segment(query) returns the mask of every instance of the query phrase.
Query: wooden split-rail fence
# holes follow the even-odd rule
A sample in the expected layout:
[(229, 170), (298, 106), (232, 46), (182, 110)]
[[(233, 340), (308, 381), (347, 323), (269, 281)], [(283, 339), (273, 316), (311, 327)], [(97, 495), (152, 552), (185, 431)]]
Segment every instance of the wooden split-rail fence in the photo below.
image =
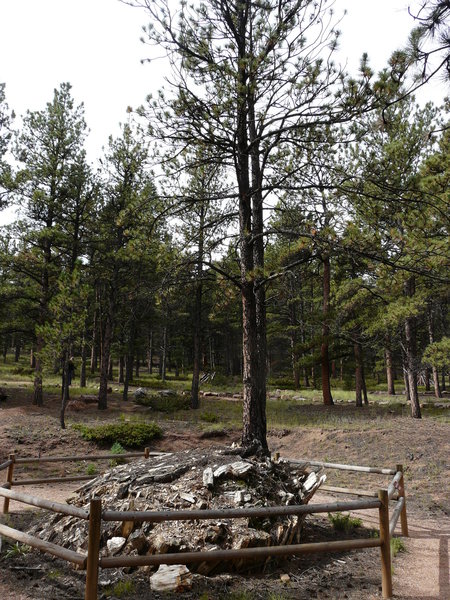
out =
[[(14, 479), (15, 466), (34, 463), (76, 461), (87, 460), (92, 461), (157, 456), (161, 455), (146, 448), (144, 453), (135, 453), (63, 457), (20, 458), (10, 453), (8, 460), (0, 464), (0, 471), (6, 471), (6, 481), (0, 488), (0, 497), (4, 498), (3, 513), (8, 514), (10, 499), (39, 508), (89, 521), (88, 546), (86, 555), (40, 539), (0, 523), (0, 534), (6, 537), (67, 561), (86, 571), (85, 600), (98, 600), (98, 569), (168, 564), (187, 564), (195, 562), (264, 558), (315, 553), (328, 553), (380, 547), (382, 591), (383, 598), (392, 598), (392, 582), (390, 541), (400, 517), (402, 536), (408, 536), (405, 490), (402, 464), (394, 469), (347, 465), (308, 460), (287, 460), (294, 464), (304, 464), (332, 469), (393, 476), (387, 488), (373, 492), (338, 487), (320, 486), (323, 491), (368, 497), (364, 499), (318, 504), (203, 510), (141, 511), (112, 511), (103, 508), (101, 498), (92, 498), (88, 510), (15, 491), (11, 488), (19, 486), (93, 479), (90, 475), (53, 478), (27, 479)], [(292, 545), (153, 555), (100, 557), (100, 544), (102, 521), (130, 522), (153, 522), (199, 520), (217, 520), (247, 517), (267, 517), (356, 511), (378, 509), (379, 527), (379, 537)], [(392, 499), (397, 501), (389, 518), (389, 504)]]

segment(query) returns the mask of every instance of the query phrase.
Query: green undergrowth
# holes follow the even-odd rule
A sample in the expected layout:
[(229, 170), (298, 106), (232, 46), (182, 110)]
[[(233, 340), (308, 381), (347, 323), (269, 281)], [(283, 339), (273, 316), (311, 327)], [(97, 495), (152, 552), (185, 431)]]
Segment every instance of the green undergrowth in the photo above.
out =
[(362, 526), (362, 519), (355, 517), (353, 517), (349, 514), (344, 514), (340, 512), (335, 513), (328, 513), (328, 520), (332, 523), (333, 527), (336, 531), (343, 531), (347, 533), (357, 528)]
[(138, 404), (149, 407), (156, 411), (167, 413), (173, 413), (182, 410), (188, 410), (190, 407), (190, 397), (178, 394), (172, 395), (167, 395), (151, 394), (153, 395), (139, 396), (133, 400)]
[(395, 537), (390, 539), (391, 556), (396, 557), (398, 553), (405, 552), (406, 552), (406, 547), (402, 539)]
[(118, 443), (127, 448), (138, 448), (155, 439), (159, 439), (164, 435), (162, 430), (155, 422), (130, 421), (127, 422), (103, 424), (95, 426), (88, 426), (81, 424), (73, 424), (72, 427), (78, 431), (85, 440), (95, 442), (102, 445)]

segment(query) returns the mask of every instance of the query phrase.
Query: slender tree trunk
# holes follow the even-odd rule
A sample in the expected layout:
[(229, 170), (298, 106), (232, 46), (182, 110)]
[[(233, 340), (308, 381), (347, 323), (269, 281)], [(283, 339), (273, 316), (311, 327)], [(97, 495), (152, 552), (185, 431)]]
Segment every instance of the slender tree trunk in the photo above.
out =
[(201, 278), (199, 278), (196, 287), (196, 293), (194, 311), (194, 337), (193, 350), (194, 354), (193, 359), (193, 371), (191, 391), (191, 406), (194, 410), (199, 408), (199, 382), (201, 366), (201, 331), (202, 309), (202, 287)]
[(162, 382), (166, 382), (166, 372), (167, 350), (167, 326), (165, 323), (163, 326), (162, 337), (161, 360), (160, 359), (161, 378)]
[(119, 364), (118, 381), (119, 385), (124, 383), (124, 377), (125, 361), (125, 357), (121, 354), (119, 358)]
[(69, 392), (69, 357), (70, 351), (65, 350), (63, 359), (62, 378), (62, 395), (60, 415), (60, 424), (62, 429), (66, 429), (65, 420), (65, 411), (68, 403), (70, 399)]
[[(98, 367), (98, 338), (97, 334), (98, 322), (98, 310), (97, 306), (94, 310), (93, 318), (92, 333), (91, 357), (90, 362), (90, 369), (91, 375), (95, 373)], [(98, 290), (96, 290), (96, 300), (98, 303)]]
[(31, 369), (35, 369), (36, 364), (36, 360), (35, 351), (34, 347), (31, 347), (30, 352), (30, 367)]
[(445, 375), (446, 373), (445, 368), (442, 368), (441, 375), (441, 389), (442, 391), (446, 391), (446, 384)]
[(98, 399), (98, 410), (107, 410), (107, 398), (108, 380), (110, 361), (110, 353), (113, 331), (113, 325), (111, 315), (107, 314), (105, 317), (105, 324), (103, 338), (100, 371), (100, 385)]
[(127, 351), (125, 362), (125, 372), (123, 392), (123, 400), (126, 401), (128, 400), (128, 392), (129, 384), (132, 379), (133, 369), (133, 361), (135, 341), (135, 325), (133, 317), (131, 317), (130, 321), (128, 338)]
[(151, 374), (153, 373), (153, 330), (151, 330), (148, 339), (148, 373)]
[[(406, 371), (410, 396), (411, 408), (411, 413), (413, 418), (421, 418), (421, 412), (418, 393), (417, 373), (418, 371), (418, 361), (416, 343), (416, 318), (412, 316), (405, 318), (405, 343), (406, 365)], [(410, 278), (405, 285), (405, 292), (408, 297), (413, 297), (415, 293), (415, 282), (414, 278)]]
[(15, 350), (14, 361), (17, 363), (19, 361), (21, 352), (21, 342), (20, 338), (16, 338), (15, 345)]
[(395, 389), (393, 367), (392, 354), (390, 346), (390, 341), (389, 337), (386, 337), (385, 358), (386, 367), (387, 387), (388, 394), (395, 395)]
[[(434, 388), (435, 398), (442, 398), (442, 395), (439, 383), (439, 376), (437, 367), (434, 365), (432, 365), (432, 372)], [(427, 320), (429, 339), (430, 344), (434, 343), (434, 337), (433, 318), (432, 307), (430, 306), (427, 311)]]
[(330, 293), (331, 273), (330, 260), (328, 255), (325, 255), (322, 260), (323, 264), (323, 319), (322, 332), (321, 355), (322, 388), (323, 400), (324, 405), (332, 405), (334, 404), (331, 392), (330, 379), (329, 339), (330, 331), (329, 323), (330, 313)]
[(359, 343), (355, 341), (354, 346), (355, 368), (355, 384), (356, 406), (361, 408), (363, 404), (362, 399), (363, 382), (362, 371), (362, 367), (361, 348)]
[(43, 406), (43, 399), (42, 376), (42, 368), (41, 364), (40, 353), (43, 347), (43, 342), (41, 336), (38, 336), (37, 340), (36, 349), (35, 363), (34, 384), (33, 405), (39, 406)]
[(362, 384), (362, 388), (364, 404), (367, 405), (369, 404), (368, 399), (367, 389), (365, 376), (364, 361), (364, 354), (361, 347), (361, 366)]
[(405, 398), (407, 403), (410, 403), (411, 399), (410, 391), (409, 386), (409, 382), (407, 374), (406, 355), (407, 354), (403, 354), (402, 359), (402, 367), (403, 375), (405, 390)]
[(137, 379), (139, 378), (140, 374), (140, 357), (138, 352), (136, 352), (135, 371), (135, 375)]
[(80, 377), (80, 388), (86, 388), (86, 381), (87, 359), (87, 351), (86, 336), (87, 334), (86, 329), (84, 329), (81, 347), (81, 354)]

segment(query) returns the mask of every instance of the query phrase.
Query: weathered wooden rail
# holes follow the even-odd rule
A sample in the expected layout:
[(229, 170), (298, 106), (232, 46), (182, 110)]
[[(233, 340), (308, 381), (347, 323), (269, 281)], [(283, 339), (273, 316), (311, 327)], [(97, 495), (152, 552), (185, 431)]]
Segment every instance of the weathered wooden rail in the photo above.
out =
[[(0, 471), (7, 470), (6, 481), (0, 489), (0, 494), (4, 499), (3, 513), (8, 513), (9, 501), (13, 500), (62, 514), (73, 516), (89, 522), (88, 546), (87, 555), (76, 552), (0, 524), (0, 534), (75, 564), (86, 571), (85, 600), (98, 600), (98, 579), (99, 569), (168, 564), (187, 564), (196, 562), (262, 558), (328, 552), (336, 552), (380, 547), (382, 590), (383, 598), (392, 598), (392, 586), (390, 540), (400, 517), (402, 534), (408, 535), (403, 467), (398, 464), (396, 469), (383, 469), (305, 460), (288, 460), (294, 464), (301, 464), (366, 473), (374, 473), (394, 476), (387, 488), (374, 493), (363, 490), (351, 490), (346, 488), (326, 487), (327, 492), (372, 496), (368, 499), (317, 504), (229, 509), (156, 511), (119, 511), (103, 510), (101, 499), (91, 498), (89, 511), (73, 506), (11, 490), (11, 486), (53, 482), (55, 478), (13, 480), (14, 465), (30, 463), (87, 460), (104, 460), (154, 456), (162, 453), (152, 453), (146, 448), (144, 453), (135, 453), (78, 457), (18, 458), (11, 453), (8, 460), (0, 464)], [(216, 520), (249, 517), (268, 517), (284, 515), (300, 515), (365, 510), (378, 509), (379, 523), (379, 537), (375, 538), (240, 549), (133, 556), (99, 557), (102, 521), (137, 522), (155, 522), (193, 520)], [(389, 521), (389, 501), (395, 497), (399, 498)], [(75, 481), (71, 476), (57, 480)]]

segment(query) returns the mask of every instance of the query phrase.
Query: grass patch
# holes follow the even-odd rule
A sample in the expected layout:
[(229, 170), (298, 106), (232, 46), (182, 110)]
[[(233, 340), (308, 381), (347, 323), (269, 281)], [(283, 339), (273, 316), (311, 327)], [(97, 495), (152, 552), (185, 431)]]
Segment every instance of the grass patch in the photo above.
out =
[(328, 513), (328, 520), (332, 523), (333, 527), (336, 531), (343, 531), (347, 533), (357, 528), (362, 526), (362, 519), (355, 517), (351, 517), (350, 514), (344, 514), (340, 512), (335, 513)]
[(118, 443), (127, 448), (138, 448), (155, 439), (160, 439), (163, 434), (162, 429), (154, 422), (145, 423), (145, 422), (134, 421), (128, 422), (105, 424), (92, 427), (80, 424), (74, 424), (72, 427), (81, 433), (83, 439), (101, 444), (111, 444)]
[(129, 580), (121, 580), (117, 582), (117, 583), (110, 587), (106, 588), (105, 592), (107, 596), (112, 596), (117, 598), (121, 598), (126, 596), (134, 592), (134, 583)]
[(4, 557), (8, 559), (11, 558), (16, 558), (20, 557), (25, 556), (31, 551), (31, 547), (27, 545), (16, 542), (15, 544), (11, 545), (5, 553)]
[(390, 539), (391, 556), (394, 557), (399, 553), (402, 552), (406, 552), (406, 547), (402, 539), (400, 538), (395, 537)]
[(219, 418), (214, 412), (209, 411), (205, 411), (199, 414), (199, 416), (200, 420), (205, 422), (208, 423), (218, 423), (220, 419)]

